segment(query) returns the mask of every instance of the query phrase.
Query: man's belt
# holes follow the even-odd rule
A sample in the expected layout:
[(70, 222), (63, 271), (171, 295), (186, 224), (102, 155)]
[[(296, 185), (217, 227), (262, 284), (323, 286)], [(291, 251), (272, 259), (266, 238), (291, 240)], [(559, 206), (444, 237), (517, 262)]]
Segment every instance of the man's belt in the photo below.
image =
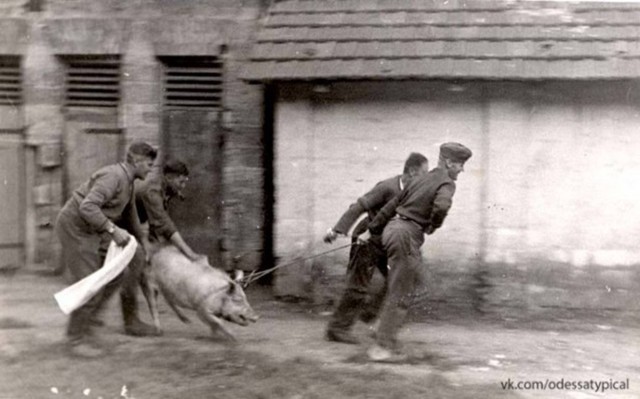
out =
[(396, 219), (410, 222), (414, 224), (420, 228), (422, 230), (421, 231), (425, 232), (427, 228), (428, 227), (418, 222), (411, 218), (404, 216), (405, 215), (396, 214), (394, 217), (394, 219)]

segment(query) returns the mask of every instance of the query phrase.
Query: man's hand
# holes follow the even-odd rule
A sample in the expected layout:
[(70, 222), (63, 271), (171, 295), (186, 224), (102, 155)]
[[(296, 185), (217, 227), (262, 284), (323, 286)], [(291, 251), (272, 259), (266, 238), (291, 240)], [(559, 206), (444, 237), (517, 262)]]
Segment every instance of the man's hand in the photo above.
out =
[(357, 237), (357, 244), (360, 245), (366, 244), (371, 238), (371, 234), (369, 230), (366, 230), (366, 231)]
[(198, 262), (204, 260), (206, 260), (208, 263), (208, 259), (206, 255), (193, 252), (186, 256), (193, 262)]
[(130, 238), (130, 234), (125, 230), (117, 226), (114, 226), (114, 230), (112, 234), (112, 238), (118, 246), (124, 246), (128, 243)]
[(338, 237), (338, 233), (333, 230), (332, 228), (329, 228), (323, 239), (324, 242), (327, 243), (331, 243)]

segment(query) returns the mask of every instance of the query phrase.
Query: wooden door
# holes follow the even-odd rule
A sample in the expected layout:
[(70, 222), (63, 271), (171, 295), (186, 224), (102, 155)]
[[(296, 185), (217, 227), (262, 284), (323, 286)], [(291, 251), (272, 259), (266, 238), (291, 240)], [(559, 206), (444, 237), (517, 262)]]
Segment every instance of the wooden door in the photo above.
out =
[(163, 148), (166, 158), (182, 160), (188, 167), (190, 172), (189, 181), (184, 192), (184, 200), (173, 200), (168, 211), (182, 236), (195, 251), (209, 256), (211, 262), (222, 265), (220, 244), (221, 236), (221, 190), (222, 186), (221, 161), (222, 132), (219, 112), (205, 110), (165, 110), (163, 121)]
[(24, 262), (24, 225), (25, 221), (24, 214), (24, 184), (25, 180), (24, 167), (24, 152), (21, 133), (6, 133), (0, 132), (0, 205), (0, 253), (0, 270), (20, 267)]
[(111, 109), (105, 110), (86, 108), (88, 109), (68, 109), (65, 116), (65, 138), (66, 198), (93, 173), (101, 167), (124, 160), (124, 137), (122, 129), (118, 128), (116, 111)]

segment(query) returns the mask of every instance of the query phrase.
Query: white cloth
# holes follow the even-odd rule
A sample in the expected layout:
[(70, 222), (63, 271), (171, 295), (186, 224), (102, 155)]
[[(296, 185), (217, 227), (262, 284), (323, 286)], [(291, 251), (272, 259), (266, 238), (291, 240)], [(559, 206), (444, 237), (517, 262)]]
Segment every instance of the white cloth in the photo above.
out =
[(134, 237), (130, 236), (128, 243), (123, 247), (117, 246), (114, 241), (110, 243), (104, 264), (101, 268), (88, 276), (53, 295), (63, 313), (69, 314), (84, 304), (92, 298), (97, 292), (121, 273), (129, 263), (135, 254), (138, 244)]

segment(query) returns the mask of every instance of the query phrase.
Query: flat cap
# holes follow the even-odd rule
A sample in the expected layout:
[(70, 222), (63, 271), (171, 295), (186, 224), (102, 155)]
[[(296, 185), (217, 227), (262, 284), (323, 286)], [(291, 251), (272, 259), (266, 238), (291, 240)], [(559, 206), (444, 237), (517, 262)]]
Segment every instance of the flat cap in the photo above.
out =
[(455, 162), (466, 162), (472, 155), (472, 151), (468, 148), (460, 143), (452, 142), (441, 144), (440, 149), (440, 157), (444, 158), (449, 159)]

